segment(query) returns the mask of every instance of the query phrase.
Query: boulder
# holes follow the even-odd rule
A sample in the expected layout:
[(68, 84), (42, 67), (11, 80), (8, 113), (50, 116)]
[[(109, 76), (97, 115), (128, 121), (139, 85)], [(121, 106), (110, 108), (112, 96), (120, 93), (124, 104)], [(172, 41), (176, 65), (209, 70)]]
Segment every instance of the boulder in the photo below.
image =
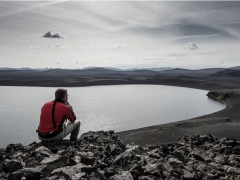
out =
[(16, 160), (17, 159), (13, 159), (11, 160), (8, 159), (4, 161), (2, 165), (2, 169), (4, 172), (8, 172), (10, 173), (20, 169), (23, 169), (23, 167), (20, 161)]
[(130, 172), (128, 171), (121, 171), (123, 172), (119, 175), (115, 174), (115, 175), (109, 178), (109, 180), (133, 180), (133, 178)]
[[(159, 178), (155, 176), (151, 175), (147, 175), (149, 176), (142, 176), (138, 179), (141, 180), (159, 180)], [(171, 180), (172, 180), (172, 179), (171, 178)]]
[(49, 178), (54, 177), (64, 177), (66, 179), (73, 179), (79, 177), (80, 177), (79, 179), (87, 174), (81, 170), (84, 165), (80, 163), (81, 164), (78, 164), (74, 166), (67, 166), (59, 168), (56, 169), (52, 171), (50, 175), (48, 176)]
[(53, 155), (49, 156), (48, 158), (46, 158), (40, 162), (41, 164), (46, 166), (45, 173), (44, 171), (44, 176), (48, 175), (49, 174), (55, 169), (62, 167), (68, 164), (69, 158), (65, 156)]
[(104, 174), (107, 178), (108, 177), (115, 175), (117, 172), (115, 169), (110, 167), (111, 168), (107, 168), (104, 170)]
[(23, 168), (25, 169), (20, 169), (16, 171), (11, 173), (8, 178), (8, 180), (22, 180), (20, 179), (25, 178), (25, 180), (40, 180), (41, 178), (41, 172), (40, 172), (34, 168)]
[(160, 177), (164, 176), (162, 174), (162, 169), (161, 165), (156, 163), (157, 164), (147, 164), (147, 165), (143, 167), (144, 171), (144, 174), (147, 175), (153, 175), (160, 178)]
[(35, 153), (39, 153), (40, 155), (44, 157), (48, 157), (54, 154), (47, 148), (43, 146), (40, 147), (36, 149), (35, 148)]
[(6, 153), (13, 153), (19, 150), (22, 150), (23, 149), (23, 145), (20, 143), (16, 144), (9, 144), (6, 148)]
[(86, 165), (93, 165), (94, 161), (95, 163), (95, 158), (93, 157), (86, 156), (88, 157), (83, 156), (83, 158), (82, 156), (80, 162)]

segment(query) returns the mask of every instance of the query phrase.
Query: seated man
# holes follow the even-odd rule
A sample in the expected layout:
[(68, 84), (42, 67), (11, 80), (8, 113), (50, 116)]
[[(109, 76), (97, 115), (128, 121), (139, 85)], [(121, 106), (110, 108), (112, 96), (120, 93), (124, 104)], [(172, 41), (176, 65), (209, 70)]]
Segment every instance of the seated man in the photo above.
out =
[[(42, 141), (61, 140), (71, 133), (70, 138), (70, 140), (76, 141), (80, 128), (80, 121), (76, 120), (76, 117), (74, 112), (68, 101), (68, 94), (66, 89), (57, 89), (55, 93), (55, 100), (53, 101), (48, 102), (44, 104), (41, 110), (40, 121), (38, 128), (38, 138)], [(67, 123), (67, 119), (69, 120)]]

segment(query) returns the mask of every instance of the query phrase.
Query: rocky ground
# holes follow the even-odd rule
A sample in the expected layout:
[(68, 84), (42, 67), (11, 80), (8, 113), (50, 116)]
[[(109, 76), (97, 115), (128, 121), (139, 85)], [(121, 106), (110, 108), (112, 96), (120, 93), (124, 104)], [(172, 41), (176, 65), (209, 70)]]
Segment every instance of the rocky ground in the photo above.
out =
[(204, 179), (220, 179), (224, 180), (235, 179), (240, 179), (240, 141), (224, 138), (218, 138), (211, 135), (186, 135), (174, 143), (166, 143), (159, 145), (149, 145), (148, 147), (134, 146), (130, 146), (125, 144), (114, 131), (101, 131), (97, 132), (89, 132), (84, 134), (75, 142), (69, 140), (57, 141), (42, 143), (33, 143), (27, 146), (19, 144), (10, 144), (4, 149), (0, 149), (0, 179), (17, 180), (86, 180), (90, 179), (95, 180), (156, 180), (165, 179), (170, 180), (181, 179), (185, 180)]

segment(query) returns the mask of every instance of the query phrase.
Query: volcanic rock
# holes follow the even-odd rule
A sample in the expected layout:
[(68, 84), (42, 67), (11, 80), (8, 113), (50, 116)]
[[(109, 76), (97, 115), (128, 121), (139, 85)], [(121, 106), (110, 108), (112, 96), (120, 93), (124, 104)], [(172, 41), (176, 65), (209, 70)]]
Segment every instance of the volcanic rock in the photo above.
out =
[(211, 135), (185, 135), (175, 143), (167, 143), (160, 145), (150, 145), (146, 147), (125, 145), (114, 131), (99, 131), (97, 132), (89, 132), (85, 133), (75, 142), (68, 140), (45, 142), (38, 143), (34, 142), (27, 146), (19, 144), (10, 144), (4, 149), (0, 149), (0, 179), (16, 180), (14, 179), (38, 180), (105, 180), (109, 179), (114, 180), (160, 180), (165, 179), (170, 180), (181, 179), (185, 180), (204, 179), (240, 179), (240, 142), (236, 140), (227, 138), (218, 138)]

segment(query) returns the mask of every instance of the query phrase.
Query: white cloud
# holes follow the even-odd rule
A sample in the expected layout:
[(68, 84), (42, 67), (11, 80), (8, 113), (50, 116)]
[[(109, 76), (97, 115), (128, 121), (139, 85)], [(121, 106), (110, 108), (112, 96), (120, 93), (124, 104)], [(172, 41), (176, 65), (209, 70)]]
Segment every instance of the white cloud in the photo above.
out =
[[(1, 40), (0, 45), (0, 49), (5, 53), (1, 53), (2, 65), (15, 64), (23, 66), (38, 66), (29, 60), (33, 59), (37, 59), (42, 62), (42, 67), (58, 65), (51, 59), (58, 59), (63, 67), (67, 56), (69, 63), (67, 65), (75, 67), (80, 58), (79, 66), (92, 65), (110, 66), (121, 64), (125, 66), (134, 67), (141, 63), (144, 66), (190, 66), (198, 68), (199, 65), (208, 67), (210, 58), (217, 66), (220, 62), (231, 62), (231, 66), (239, 64), (239, 59), (240, 15), (240, 2), (173, 2), (141, 1), (121, 1), (115, 2), (103, 1), (99, 2), (91, 1), (72, 1), (60, 3), (30, 2), (20, 2), (18, 3), (5, 1), (0, 3)], [(10, 37), (18, 37), (21, 36), (21, 42), (9, 41)], [(63, 35), (55, 31), (59, 31), (68, 37), (62, 40)], [(11, 54), (14, 47), (18, 53)], [(42, 50), (30, 50), (27, 48), (40, 49), (42, 46)], [(15, 61), (16, 58), (21, 58), (21, 61)], [(158, 57), (165, 57), (162, 61)], [(186, 45), (187, 42), (194, 42), (189, 44)], [(54, 31), (46, 32), (51, 29)], [(41, 33), (32, 33), (41, 31)], [(34, 44), (27, 47), (28, 44)]]
[(42, 47), (35, 46), (31, 45), (29, 45), (26, 47), (33, 49), (42, 49)]
[(57, 48), (61, 48), (68, 49), (70, 47), (61, 45), (56, 45)]
[(53, 33), (50, 31), (46, 32), (43, 36), (43, 37), (48, 38), (64, 38), (64, 36), (58, 32)]
[(187, 43), (184, 48), (185, 49), (190, 50), (194, 50), (198, 49), (198, 46), (196, 44), (192, 43)]
[(218, 36), (218, 34), (213, 34), (209, 35), (196, 35), (184, 36), (174, 37), (171, 39), (182, 39), (195, 38), (208, 38)]
[(174, 57), (183, 57), (188, 55), (186, 54), (170, 54), (167, 56)]

